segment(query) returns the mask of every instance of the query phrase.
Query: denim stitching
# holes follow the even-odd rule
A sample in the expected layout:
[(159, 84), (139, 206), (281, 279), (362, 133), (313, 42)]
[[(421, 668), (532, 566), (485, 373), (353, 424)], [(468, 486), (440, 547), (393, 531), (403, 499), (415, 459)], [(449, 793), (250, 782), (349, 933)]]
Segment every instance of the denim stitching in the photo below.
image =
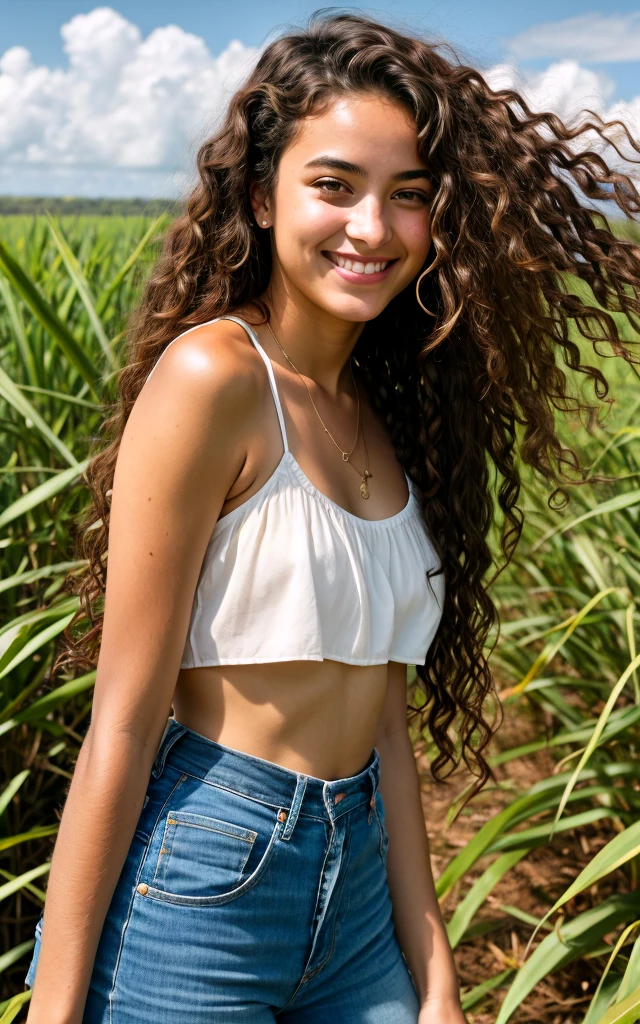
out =
[[(254, 793), (245, 792), (241, 790), (233, 789), (218, 782), (214, 782), (185, 770), (179, 769), (172, 765), (175, 771), (181, 771), (183, 775), (209, 786), (237, 796), (243, 797), (273, 809), (279, 809), (280, 805), (273, 802), (265, 797), (258, 796)], [(333, 820), (336, 821), (345, 814), (350, 813), (363, 805), (368, 803), (368, 797), (366, 799), (348, 809), (341, 810), (337, 813), (334, 812)], [(299, 816), (319, 821), (324, 821), (328, 819), (315, 815), (301, 809), (299, 812)], [(309, 776), (305, 776), (308, 781)]]
[(178, 826), (196, 828), (230, 837), (246, 844), (247, 848), (246, 853), (242, 861), (238, 877), (242, 876), (257, 837), (258, 833), (253, 830), (247, 829), (224, 822), (220, 819), (207, 818), (211, 821), (216, 821), (248, 834), (239, 835), (231, 831), (225, 831), (179, 819), (181, 812), (168, 809), (167, 818), (161, 848), (158, 855), (153, 881), (166, 884), (168, 868), (173, 852), (175, 838)]
[(283, 841), (289, 841), (292, 835), (299, 816), (305, 793), (307, 784), (307, 775), (299, 774), (297, 780), (295, 792), (282, 835)]
[[(168, 753), (175, 744), (187, 731), (187, 727), (175, 722), (171, 717), (167, 722), (151, 772), (151, 776), (155, 778), (160, 778), (164, 770)], [(169, 735), (174, 722), (174, 729), (173, 734)]]
[[(109, 1006), (109, 1023), (113, 1024), (113, 1004), (118, 970), (120, 963), (124, 939), (131, 915), (132, 911), (138, 884), (145, 865), (151, 841), (151, 838), (146, 846), (139, 865), (130, 899), (127, 913), (122, 926), (119, 946), (113, 970), (111, 989), (108, 996)], [(181, 775), (168, 795), (160, 811), (152, 832), (152, 836), (165, 808), (167, 803), (171, 798), (176, 789), (181, 784), (184, 776)]]
[[(377, 800), (374, 804), (374, 812), (378, 826), (379, 834), (379, 850), (381, 859), (385, 864), (385, 856), (388, 845), (388, 835), (386, 831), (386, 827), (384, 826), (380, 815), (378, 811)], [(380, 794), (376, 794), (377, 797)]]
[[(331, 947), (325, 958), (308, 973), (304, 970), (293, 992), (285, 1005), (275, 1012), (275, 1017), (290, 1008), (305, 984), (314, 978), (330, 960), (335, 950), (338, 919), (337, 917), (332, 936)], [(320, 878), (323, 883), (326, 863), (335, 838), (335, 828), (333, 828), (323, 863)], [(343, 848), (343, 854), (349, 852), (351, 831), (347, 826)], [(343, 875), (337, 897), (338, 904), (341, 895), (345, 880)], [(319, 885), (316, 906), (320, 895), (320, 887)]]
[(149, 886), (143, 897), (178, 905), (197, 907), (204, 907), (220, 905), (232, 901), (251, 889), (260, 879), (266, 870), (276, 849), (282, 824), (278, 819), (262, 858), (252, 874), (241, 885), (226, 893), (214, 896), (196, 897), (174, 894)]
[[(281, 806), (262, 796), (240, 790), (233, 789), (218, 782), (214, 782), (186, 770), (182, 773), (205, 785), (222, 790), (233, 795), (241, 796), (268, 807), (275, 810)], [(175, 769), (181, 771), (183, 769)]]

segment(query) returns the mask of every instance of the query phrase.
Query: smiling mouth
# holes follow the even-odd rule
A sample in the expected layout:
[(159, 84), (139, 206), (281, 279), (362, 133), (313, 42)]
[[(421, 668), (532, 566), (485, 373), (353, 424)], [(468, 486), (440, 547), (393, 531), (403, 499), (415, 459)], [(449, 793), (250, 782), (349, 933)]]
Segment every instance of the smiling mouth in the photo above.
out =
[(369, 275), (383, 271), (392, 264), (398, 261), (397, 259), (375, 260), (353, 259), (325, 250), (322, 254), (335, 265), (347, 271), (364, 275)]

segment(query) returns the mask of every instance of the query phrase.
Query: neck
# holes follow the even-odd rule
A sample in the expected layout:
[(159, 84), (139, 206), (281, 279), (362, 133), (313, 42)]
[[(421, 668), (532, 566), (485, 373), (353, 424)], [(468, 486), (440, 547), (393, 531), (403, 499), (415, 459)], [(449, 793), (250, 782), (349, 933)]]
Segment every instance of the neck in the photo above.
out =
[[(271, 313), (270, 324), (277, 340), (300, 373), (316, 382), (329, 394), (335, 395), (346, 388), (352, 389), (348, 361), (365, 323), (349, 321), (338, 318), (310, 302), (305, 296), (293, 295), (286, 289), (270, 287), (263, 297), (269, 306)], [(272, 353), (280, 363), (290, 369), (286, 359), (267, 330), (267, 335), (272, 345)]]

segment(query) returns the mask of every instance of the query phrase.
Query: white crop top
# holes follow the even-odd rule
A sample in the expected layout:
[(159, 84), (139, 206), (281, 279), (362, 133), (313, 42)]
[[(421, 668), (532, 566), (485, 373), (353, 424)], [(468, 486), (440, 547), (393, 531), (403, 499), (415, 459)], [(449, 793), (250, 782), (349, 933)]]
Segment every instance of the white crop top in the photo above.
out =
[(237, 316), (215, 317), (234, 321), (244, 328), (265, 363), (282, 434), (284, 452), (273, 474), (247, 501), (218, 519), (207, 547), (196, 588), (181, 668), (222, 665), (329, 659), (353, 665), (376, 665), (394, 661), (407, 664), (424, 664), (442, 614), (444, 582), (443, 573), (427, 578), (427, 570), (440, 566), (428, 533), (415, 487), (407, 476), (409, 496), (406, 506), (393, 517), (369, 521), (350, 513), (322, 493), (311, 483), (288, 448), (284, 417), (271, 362), (251, 327)]

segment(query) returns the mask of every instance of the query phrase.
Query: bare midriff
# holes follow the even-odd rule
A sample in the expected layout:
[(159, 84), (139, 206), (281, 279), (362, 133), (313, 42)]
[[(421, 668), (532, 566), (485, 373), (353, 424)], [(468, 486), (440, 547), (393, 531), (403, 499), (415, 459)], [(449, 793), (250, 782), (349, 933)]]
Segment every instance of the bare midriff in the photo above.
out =
[(214, 741), (293, 770), (330, 781), (355, 775), (364, 768), (372, 752), (387, 685), (388, 665), (354, 666), (334, 661), (325, 660), (194, 668), (180, 670), (173, 701), (173, 711), (177, 721)]

